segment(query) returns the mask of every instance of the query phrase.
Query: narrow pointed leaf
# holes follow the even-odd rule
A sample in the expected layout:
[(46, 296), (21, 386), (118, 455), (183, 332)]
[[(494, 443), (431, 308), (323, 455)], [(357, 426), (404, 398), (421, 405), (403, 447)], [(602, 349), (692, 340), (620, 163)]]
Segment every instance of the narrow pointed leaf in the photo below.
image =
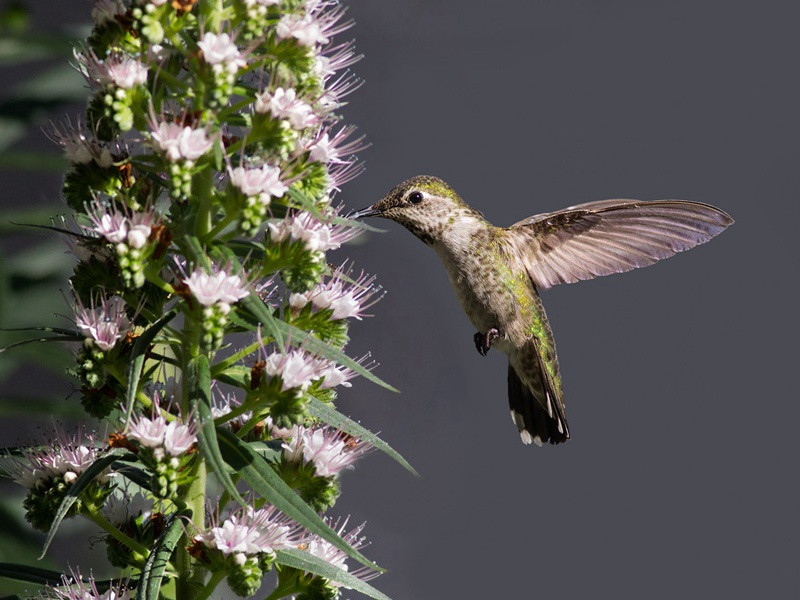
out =
[(396, 461), (412, 474), (419, 477), (419, 473), (412, 467), (408, 461), (388, 444), (376, 435), (358, 423), (347, 417), (329, 405), (311, 396), (308, 406), (309, 413), (314, 417), (363, 441), (367, 442), (377, 449), (385, 453)]
[(174, 318), (178, 312), (178, 308), (173, 308), (162, 317), (155, 322), (137, 338), (132, 350), (131, 361), (128, 373), (128, 384), (126, 396), (126, 409), (127, 421), (129, 421), (132, 414), (139, 383), (148, 348), (162, 328)]
[(237, 490), (229, 474), (227, 465), (221, 454), (217, 434), (211, 409), (210, 372), (208, 358), (204, 355), (193, 358), (189, 363), (187, 371), (187, 382), (192, 408), (195, 412), (198, 423), (198, 441), (203, 457), (223, 487), (236, 501), (246, 507), (246, 503)]
[(99, 458), (80, 474), (69, 489), (66, 496), (62, 501), (56, 513), (55, 517), (48, 533), (39, 559), (43, 558), (47, 551), (61, 523), (84, 489), (124, 454), (127, 452), (123, 449), (117, 448), (107, 452)]
[(186, 509), (171, 516), (167, 526), (151, 551), (141, 573), (137, 587), (137, 600), (158, 600), (163, 577), (170, 558), (184, 533), (182, 519), (188, 519), (191, 515), (191, 509)]
[(152, 483), (151, 476), (145, 471), (135, 466), (119, 462), (115, 462), (112, 466), (113, 471), (123, 476), (140, 487), (149, 491), (152, 491)]
[(346, 542), (307, 504), (292, 490), (258, 452), (230, 432), (220, 428), (218, 432), (222, 454), (226, 462), (259, 494), (281, 511), (311, 532), (320, 536), (356, 560), (373, 569), (383, 570), (365, 557)]
[(60, 583), (62, 574), (52, 570), (20, 564), (8, 563), (0, 563), (0, 577), (30, 583), (42, 585), (54, 585)]
[(275, 562), (286, 566), (317, 575), (341, 584), (346, 587), (362, 593), (377, 600), (390, 600), (390, 598), (372, 586), (353, 575), (305, 551), (294, 549), (278, 550)]
[(84, 339), (82, 336), (51, 336), (49, 337), (45, 337), (33, 338), (9, 344), (1, 348), (0, 349), (0, 353), (4, 352), (10, 349), (23, 346), (37, 342), (55, 342), (80, 341)]
[(285, 345), (283, 329), (278, 325), (283, 322), (273, 316), (271, 311), (256, 294), (252, 293), (240, 301), (241, 305), (251, 312), (254, 317), (264, 326), (266, 333), (274, 339), (277, 346), (282, 347)]

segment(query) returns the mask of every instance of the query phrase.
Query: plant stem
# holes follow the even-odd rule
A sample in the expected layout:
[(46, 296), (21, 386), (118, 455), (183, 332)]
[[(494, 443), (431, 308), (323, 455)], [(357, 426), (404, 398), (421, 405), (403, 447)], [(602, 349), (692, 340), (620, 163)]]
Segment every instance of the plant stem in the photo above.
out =
[(209, 581), (200, 591), (194, 600), (206, 600), (225, 576), (225, 572), (223, 570), (213, 571)]
[(149, 554), (149, 550), (144, 546), (132, 538), (122, 532), (98, 512), (82, 513), (89, 519), (99, 526), (118, 541), (146, 559)]
[[(178, 572), (178, 577), (176, 581), (176, 600), (195, 600), (199, 587), (203, 585), (203, 570), (194, 570), (191, 557), (188, 553), (187, 547), (189, 540), (185, 533), (178, 545), (176, 557), (176, 564)], [(207, 473), (205, 462), (198, 456), (195, 464), (188, 475), (191, 481), (183, 495), (183, 499), (187, 507), (192, 510), (192, 523), (200, 530), (205, 529), (205, 498)]]

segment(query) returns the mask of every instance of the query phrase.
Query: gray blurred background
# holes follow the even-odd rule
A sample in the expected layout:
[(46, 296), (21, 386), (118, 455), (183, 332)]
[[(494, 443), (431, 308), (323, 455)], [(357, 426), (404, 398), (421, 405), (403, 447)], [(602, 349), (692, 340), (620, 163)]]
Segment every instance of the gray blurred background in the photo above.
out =
[[(372, 203), (402, 179), (421, 173), (441, 176), (496, 225), (507, 225), (532, 214), (605, 198), (683, 198), (714, 204), (731, 213), (737, 224), (709, 244), (641, 271), (553, 289), (543, 294), (558, 345), (573, 440), (560, 447), (523, 447), (507, 413), (505, 357), (496, 352), (480, 358), (472, 342), (473, 328), (461, 312), (436, 256), (402, 228), (385, 221), (385, 235), (372, 235), (332, 256), (376, 274), (389, 292), (367, 323), (354, 325), (351, 355), (372, 351), (381, 365), (376, 373), (403, 391), (399, 396), (359, 380), (339, 405), (394, 445), (424, 475), (419, 481), (376, 452), (345, 477), (336, 513), (368, 521), (369, 555), (391, 571), (374, 583), (394, 599), (534, 597), (696, 598), (790, 598), (799, 593), (798, 532), (796, 347), (798, 178), (800, 151), (798, 6), (793, 1), (597, 1), (353, 0), (349, 14), (357, 21), (350, 33), (366, 58), (354, 68), (365, 82), (345, 112), (373, 145), (363, 154), (369, 169), (339, 196), (353, 210)], [(57, 212), (59, 177), (2, 173), (3, 204), (42, 202)], [(38, 3), (41, 27), (86, 23), (91, 3), (84, 0)], [(71, 383), (60, 380), (47, 386), (69, 395)], [(14, 443), (19, 434), (6, 428), (3, 444)], [(24, 144), (46, 146), (37, 135)]]

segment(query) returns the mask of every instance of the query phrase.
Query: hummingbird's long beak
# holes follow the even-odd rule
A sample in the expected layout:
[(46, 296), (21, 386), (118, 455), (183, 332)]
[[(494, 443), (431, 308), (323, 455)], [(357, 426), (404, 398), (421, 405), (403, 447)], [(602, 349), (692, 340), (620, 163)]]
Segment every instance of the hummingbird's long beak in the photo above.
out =
[(348, 215), (347, 214), (347, 218), (352, 219), (359, 219), (367, 217), (378, 216), (383, 212), (377, 209), (376, 210), (373, 206), (369, 206)]

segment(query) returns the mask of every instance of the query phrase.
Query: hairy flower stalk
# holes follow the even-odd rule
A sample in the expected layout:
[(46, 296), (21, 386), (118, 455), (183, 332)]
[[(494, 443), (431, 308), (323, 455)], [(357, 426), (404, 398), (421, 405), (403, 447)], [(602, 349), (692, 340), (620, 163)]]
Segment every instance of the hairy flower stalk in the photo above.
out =
[(26, 488), (26, 517), (38, 530), (55, 532), (63, 518), (87, 518), (102, 529), (110, 563), (121, 570), (110, 584), (73, 572), (44, 592), (48, 597), (113, 599), (140, 598), (206, 599), (223, 579), (235, 593), (246, 598), (260, 589), (265, 571), (277, 571), (277, 585), (267, 597), (335, 598), (348, 575), (376, 572), (361, 552), (360, 528), (347, 532), (321, 513), (335, 505), (341, 474), (372, 448), (362, 437), (379, 444), (360, 426), (335, 411), (332, 401), (360, 375), (378, 382), (368, 355), (356, 361), (346, 356), (349, 322), (362, 319), (382, 294), (374, 279), (346, 263), (334, 270), (328, 256), (362, 231), (331, 200), (362, 167), (354, 155), (365, 146), (352, 125), (343, 124), (336, 110), (359, 83), (348, 70), (358, 58), (351, 45), (334, 39), (350, 26), (339, 3), (326, 0), (97, 0), (91, 12), (95, 24), (86, 42), (75, 51), (75, 63), (93, 94), (81, 122), (54, 127), (51, 133), (70, 163), (62, 191), (75, 223), (63, 229), (78, 260), (69, 282), (74, 328), (59, 333), (72, 344), (80, 401), (89, 414), (105, 421), (103, 435), (81, 440), (60, 435), (50, 444), (1, 457), (3, 473)]

